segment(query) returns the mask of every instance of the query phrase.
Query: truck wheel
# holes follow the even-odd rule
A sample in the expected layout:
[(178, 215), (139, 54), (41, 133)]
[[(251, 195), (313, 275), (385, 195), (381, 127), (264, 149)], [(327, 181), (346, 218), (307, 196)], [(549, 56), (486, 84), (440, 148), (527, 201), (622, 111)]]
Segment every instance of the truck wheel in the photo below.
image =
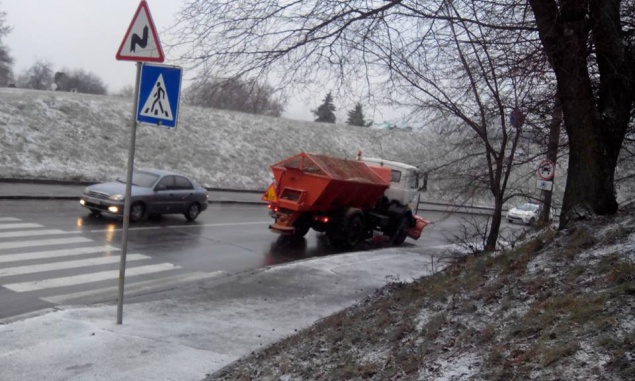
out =
[(350, 249), (356, 247), (361, 241), (363, 239), (364, 227), (362, 219), (359, 215), (355, 214), (350, 216), (346, 217), (346, 221), (337, 228), (327, 231), (327, 237), (331, 246), (337, 249)]
[(363, 239), (364, 227), (362, 218), (358, 215), (354, 215), (349, 217), (346, 225), (345, 232), (346, 237), (345, 242), (347, 248), (353, 248), (360, 244)]
[(404, 225), (396, 232), (392, 239), (392, 245), (394, 246), (398, 246), (402, 245), (407, 237), (407, 230)]
[(390, 244), (394, 246), (399, 246), (403, 244), (407, 236), (406, 218), (403, 218), (394, 234), (391, 236), (390, 240)]
[(300, 216), (297, 221), (293, 225), (295, 229), (293, 235), (297, 237), (303, 237), (307, 234), (311, 227), (310, 220), (311, 222), (311, 216), (305, 214), (301, 216)]

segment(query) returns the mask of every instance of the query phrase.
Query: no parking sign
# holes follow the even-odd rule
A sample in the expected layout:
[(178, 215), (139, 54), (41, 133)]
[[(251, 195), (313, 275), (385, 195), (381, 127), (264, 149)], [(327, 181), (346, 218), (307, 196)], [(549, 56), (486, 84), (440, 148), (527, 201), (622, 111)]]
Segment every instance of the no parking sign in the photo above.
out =
[(555, 165), (552, 161), (548, 160), (544, 160), (539, 164), (538, 168), (537, 173), (539, 177), (543, 180), (549, 180), (553, 179), (555, 172)]

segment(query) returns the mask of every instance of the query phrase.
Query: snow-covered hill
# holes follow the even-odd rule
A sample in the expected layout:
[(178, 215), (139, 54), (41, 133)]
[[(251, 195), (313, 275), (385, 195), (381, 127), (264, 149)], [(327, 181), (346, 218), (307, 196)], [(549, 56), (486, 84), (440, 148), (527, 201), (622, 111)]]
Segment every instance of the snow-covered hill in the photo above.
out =
[[(269, 166), (279, 160), (302, 151), (353, 158), (360, 149), (367, 156), (373, 156), (420, 165), (425, 158), (426, 137), (422, 134), (397, 130), (390, 131), (341, 125), (314, 123), (188, 106), (181, 104), (177, 128), (173, 130), (147, 125), (140, 125), (137, 131), (135, 155), (135, 168), (162, 168), (189, 174), (206, 186), (242, 189), (264, 189), (271, 181)], [(48, 179), (86, 181), (104, 181), (125, 173), (127, 166), (130, 141), (130, 122), (133, 112), (133, 100), (128, 98), (18, 89), (0, 89), (0, 178)]]

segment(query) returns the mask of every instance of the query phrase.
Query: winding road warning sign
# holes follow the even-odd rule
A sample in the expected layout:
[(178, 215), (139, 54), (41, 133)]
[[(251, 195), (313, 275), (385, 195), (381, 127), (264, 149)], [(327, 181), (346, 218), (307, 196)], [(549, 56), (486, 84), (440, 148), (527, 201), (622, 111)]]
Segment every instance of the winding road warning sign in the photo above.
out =
[(139, 5), (131, 23), (116, 56), (116, 60), (128, 60), (142, 62), (164, 62), (164, 56), (152, 18), (146, 1), (142, 0)]

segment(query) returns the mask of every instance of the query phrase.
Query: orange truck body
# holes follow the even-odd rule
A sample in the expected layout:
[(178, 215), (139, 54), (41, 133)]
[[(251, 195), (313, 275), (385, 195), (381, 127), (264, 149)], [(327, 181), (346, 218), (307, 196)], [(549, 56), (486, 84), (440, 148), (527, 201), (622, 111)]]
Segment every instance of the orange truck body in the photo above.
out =
[[(386, 223), (388, 217), (382, 218), (375, 208), (378, 202), (390, 186), (391, 170), (385, 167), (371, 166), (361, 161), (345, 159), (303, 152), (271, 165), (274, 180), (263, 196), (263, 200), (268, 202), (276, 221), (270, 225), (270, 229), (280, 234), (295, 234), (301, 216), (311, 216), (311, 221), (305, 222), (315, 229), (320, 229), (320, 223), (326, 223), (335, 216), (334, 211), (345, 213), (358, 212), (367, 230), (371, 230), (369, 219), (378, 219)], [(410, 213), (409, 219), (412, 223), (407, 229), (408, 236), (417, 240), (428, 221)], [(392, 221), (396, 218), (393, 211)]]

